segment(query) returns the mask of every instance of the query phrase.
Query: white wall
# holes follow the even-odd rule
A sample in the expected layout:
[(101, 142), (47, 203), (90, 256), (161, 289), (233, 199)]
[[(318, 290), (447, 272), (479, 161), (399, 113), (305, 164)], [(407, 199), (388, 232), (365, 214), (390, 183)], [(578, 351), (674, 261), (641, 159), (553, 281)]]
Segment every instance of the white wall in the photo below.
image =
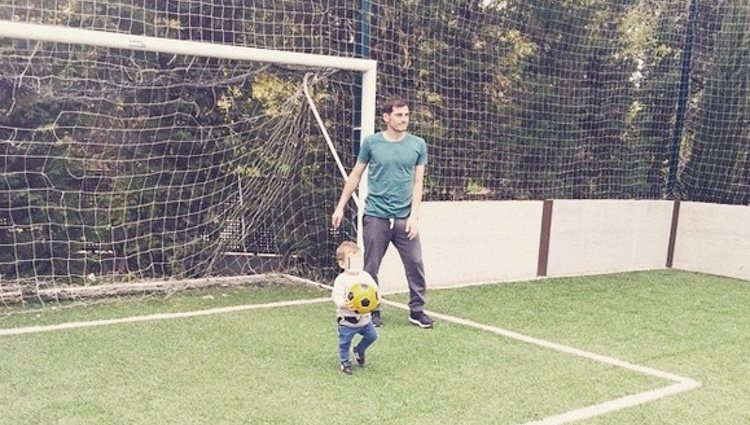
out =
[(548, 276), (568, 276), (627, 271), (665, 268), (666, 262), (673, 205), (673, 201), (621, 200), (555, 200), (553, 206), (548, 267)]
[[(428, 287), (441, 287), (467, 283), (493, 282), (530, 279), (536, 276), (542, 205), (542, 201), (474, 201), (470, 202), (423, 202), (420, 213), (420, 233)], [(384, 292), (407, 289), (406, 281), (402, 264), (395, 249), (391, 246), (386, 253), (379, 274), (379, 281)]]
[(679, 222), (673, 264), (674, 268), (708, 273), (750, 280), (750, 207), (688, 202), (681, 202)]
[[(428, 288), (445, 287), (458, 285), (535, 279), (537, 272), (543, 201), (475, 201), (471, 202), (426, 202), (421, 205), (420, 228)], [(582, 275), (666, 268), (673, 202), (653, 200), (555, 200), (553, 205), (547, 273), (549, 277)], [(682, 202), (673, 268), (750, 279), (750, 207)], [(403, 267), (395, 249), (391, 246), (386, 253), (379, 275), (381, 287), (385, 292), (404, 291), (407, 287)]]

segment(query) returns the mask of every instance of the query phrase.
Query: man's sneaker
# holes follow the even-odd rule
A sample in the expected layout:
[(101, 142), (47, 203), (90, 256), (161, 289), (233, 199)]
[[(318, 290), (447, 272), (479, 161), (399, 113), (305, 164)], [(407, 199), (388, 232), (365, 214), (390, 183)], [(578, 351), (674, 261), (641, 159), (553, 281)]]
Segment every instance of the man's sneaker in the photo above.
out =
[(352, 373), (353, 373), (351, 364), (349, 361), (345, 361), (341, 363), (340, 367), (340, 371), (345, 374), (348, 375), (352, 375)]
[(382, 320), (380, 312), (380, 310), (373, 310), (371, 314), (371, 320), (374, 327), (380, 327), (382, 324)]
[(354, 352), (354, 357), (356, 362), (360, 367), (364, 367), (366, 361), (364, 352), (360, 352), (355, 349)]
[(421, 311), (419, 312), (411, 312), (409, 316), (409, 322), (418, 326), (422, 328), (431, 328), (434, 322), (428, 315)]

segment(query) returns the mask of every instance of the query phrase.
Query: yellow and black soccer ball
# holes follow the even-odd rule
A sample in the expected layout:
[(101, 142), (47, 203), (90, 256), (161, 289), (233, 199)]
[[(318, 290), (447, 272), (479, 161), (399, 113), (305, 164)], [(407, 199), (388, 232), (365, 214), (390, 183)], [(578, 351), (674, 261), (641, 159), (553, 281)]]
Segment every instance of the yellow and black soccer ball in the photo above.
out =
[(355, 283), (348, 288), (347, 294), (347, 298), (350, 302), (355, 312), (362, 314), (370, 313), (378, 307), (380, 302), (377, 287), (367, 283)]

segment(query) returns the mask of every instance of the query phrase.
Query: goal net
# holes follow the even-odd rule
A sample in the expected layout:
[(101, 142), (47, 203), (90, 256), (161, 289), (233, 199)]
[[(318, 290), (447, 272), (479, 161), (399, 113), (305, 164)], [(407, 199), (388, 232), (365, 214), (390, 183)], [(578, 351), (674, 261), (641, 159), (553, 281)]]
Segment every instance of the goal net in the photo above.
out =
[[(351, 218), (340, 234), (329, 230), (330, 210), (343, 180), (304, 97), (303, 83), (339, 146), (349, 146), (356, 123), (352, 113), (369, 62), (213, 46), (72, 30), (32, 27), (35, 38), (2, 38), (0, 129), (2, 170), (0, 180), (0, 271), (6, 292), (23, 285), (36, 287), (193, 278), (278, 271), (313, 277), (331, 273), (335, 243), (356, 236)], [(101, 36), (102, 40), (83, 44), (65, 42)], [(247, 60), (240, 56), (272, 58), (278, 62)], [(202, 49), (213, 57), (183, 53)], [(337, 61), (350, 70), (335, 69)]]

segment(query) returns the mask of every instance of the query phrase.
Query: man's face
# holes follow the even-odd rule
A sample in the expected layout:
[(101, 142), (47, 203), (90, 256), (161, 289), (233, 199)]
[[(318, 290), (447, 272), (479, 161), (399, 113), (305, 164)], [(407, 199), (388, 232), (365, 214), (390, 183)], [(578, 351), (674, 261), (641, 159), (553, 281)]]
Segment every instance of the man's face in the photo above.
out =
[(401, 133), (406, 131), (409, 123), (409, 107), (407, 106), (393, 108), (392, 112), (384, 114), (383, 118), (389, 130), (396, 132)]

